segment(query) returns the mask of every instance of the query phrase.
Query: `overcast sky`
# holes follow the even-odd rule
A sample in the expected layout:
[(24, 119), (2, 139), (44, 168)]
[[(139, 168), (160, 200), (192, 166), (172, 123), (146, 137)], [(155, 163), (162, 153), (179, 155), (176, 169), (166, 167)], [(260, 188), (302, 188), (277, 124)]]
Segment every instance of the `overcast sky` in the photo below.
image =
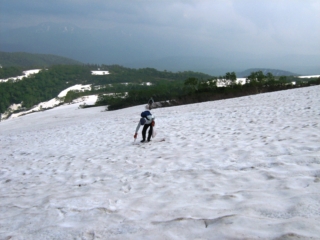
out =
[(121, 29), (126, 37), (142, 37), (148, 36), (149, 40), (153, 38), (157, 41), (161, 40), (167, 45), (171, 45), (166, 51), (174, 51), (178, 49), (188, 55), (210, 56), (215, 53), (230, 55), (235, 54), (250, 54), (254, 56), (272, 56), (290, 54), (307, 54), (320, 55), (320, 0), (314, 0), (170, 0), (27, 0), (0, 0), (1, 22), (0, 28), (5, 29), (36, 25), (45, 22), (58, 22), (71, 23), (83, 28), (112, 29)]

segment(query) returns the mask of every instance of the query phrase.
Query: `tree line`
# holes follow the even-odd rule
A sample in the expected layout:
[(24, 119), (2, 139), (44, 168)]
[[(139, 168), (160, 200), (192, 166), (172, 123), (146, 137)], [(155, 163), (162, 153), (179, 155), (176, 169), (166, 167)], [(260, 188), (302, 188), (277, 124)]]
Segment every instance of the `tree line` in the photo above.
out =
[[(252, 72), (246, 79), (246, 84), (237, 83), (237, 77), (235, 72), (227, 72), (224, 76), (215, 77), (201, 73), (188, 71), (175, 73), (166, 71), (161, 71), (151, 68), (135, 69), (127, 68), (117, 65), (55, 65), (42, 70), (38, 73), (19, 81), (12, 80), (7, 82), (0, 83), (0, 112), (4, 113), (11, 104), (17, 104), (22, 103), (22, 108), (29, 109), (41, 102), (47, 101), (58, 96), (59, 93), (65, 89), (76, 84), (92, 84), (91, 90), (86, 92), (78, 91), (69, 91), (64, 99), (64, 103), (70, 103), (75, 99), (82, 96), (94, 94), (99, 94), (96, 106), (108, 105), (108, 109), (112, 110), (144, 103), (151, 97), (158, 101), (166, 103), (182, 104), (236, 97), (260, 93), (287, 89), (306, 86), (313, 84), (319, 84), (319, 78), (310, 80), (300, 79), (296, 77), (276, 77), (269, 73), (265, 75), (262, 71)], [(20, 74), (21, 68), (1, 68), (3, 73), (11, 75), (15, 72)], [(99, 69), (105, 71), (109, 71), (110, 74), (102, 75), (92, 75), (91, 71)], [(148, 87), (145, 82), (151, 83)], [(291, 84), (295, 81), (295, 85)]]
[[(21, 108), (28, 109), (41, 102), (47, 101), (56, 97), (62, 91), (67, 88), (76, 84), (92, 84), (92, 90), (89, 92), (71, 91), (65, 98), (64, 102), (70, 102), (78, 97), (91, 94), (123, 93), (129, 91), (143, 91), (148, 88), (142, 84), (145, 82), (149, 82), (155, 85), (163, 81), (169, 83), (177, 81), (180, 82), (189, 77), (194, 77), (209, 78), (210, 76), (205, 74), (188, 71), (175, 73), (166, 71), (160, 71), (151, 68), (135, 69), (127, 68), (117, 65), (88, 65), (56, 65), (43, 69), (38, 73), (19, 81), (11, 80), (0, 83), (0, 112), (4, 113), (10, 105), (23, 103)], [(25, 70), (20, 67), (2, 67), (0, 73), (1, 78), (7, 78), (22, 75), (22, 71)], [(110, 74), (104, 75), (92, 75), (91, 71), (99, 69), (109, 71)]]
[(310, 80), (302, 79), (293, 76), (289, 77), (285, 76), (276, 77), (271, 73), (263, 74), (262, 70), (251, 73), (246, 79), (244, 84), (237, 81), (237, 77), (235, 72), (227, 72), (224, 76), (214, 77), (207, 79), (201, 79), (194, 77), (190, 77), (182, 81), (177, 81), (173, 83), (160, 83), (150, 87), (145, 87), (139, 90), (129, 90), (127, 96), (107, 95), (100, 94), (96, 105), (108, 105), (108, 110), (113, 110), (145, 103), (146, 103), (151, 96), (157, 101), (169, 105), (176, 105), (207, 101), (218, 100), (229, 98), (238, 97), (268, 92), (290, 89), (320, 84), (320, 78), (315, 78)]
[(1, 68), (0, 69), (0, 79), (7, 79), (11, 77), (14, 77), (23, 75), (23, 71), (26, 70), (21, 67), (3, 67)]

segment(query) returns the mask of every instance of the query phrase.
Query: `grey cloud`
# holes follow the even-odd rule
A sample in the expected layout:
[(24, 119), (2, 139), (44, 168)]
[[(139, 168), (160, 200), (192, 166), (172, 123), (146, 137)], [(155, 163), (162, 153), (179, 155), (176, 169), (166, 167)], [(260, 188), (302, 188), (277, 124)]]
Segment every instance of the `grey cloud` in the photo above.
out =
[(277, 56), (292, 54), (311, 54), (320, 55), (320, 33), (319, 29), (320, 21), (319, 15), (320, 9), (320, 2), (316, 0), (222, 0), (120, 0), (62, 0), (48, 1), (32, 0), (28, 1), (20, 0), (1, 0), (0, 14), (1, 28), (9, 28), (36, 25), (42, 22), (68, 22), (83, 28), (89, 28), (100, 29), (102, 40), (113, 30), (121, 33), (116, 37), (126, 39), (126, 45), (118, 48), (123, 48), (130, 52), (139, 52), (146, 58), (151, 58), (180, 55), (191, 56), (221, 56), (225, 58), (251, 58)]

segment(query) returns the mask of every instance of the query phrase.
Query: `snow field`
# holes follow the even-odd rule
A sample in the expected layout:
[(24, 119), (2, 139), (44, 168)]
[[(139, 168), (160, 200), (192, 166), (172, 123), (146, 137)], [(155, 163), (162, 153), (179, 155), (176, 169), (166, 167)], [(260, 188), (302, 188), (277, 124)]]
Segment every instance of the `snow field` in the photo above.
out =
[(320, 86), (256, 95), (232, 99), (151, 110), (156, 117), (157, 137), (150, 143), (140, 144), (141, 128), (137, 142), (133, 144), (133, 134), (144, 106), (140, 106), (114, 111), (105, 112), (103, 107), (80, 109), (74, 104), (5, 121), (0, 123), (0, 144), (1, 148), (0, 163), (0, 239), (208, 239), (320, 239), (320, 133), (319, 129), (320, 109)]

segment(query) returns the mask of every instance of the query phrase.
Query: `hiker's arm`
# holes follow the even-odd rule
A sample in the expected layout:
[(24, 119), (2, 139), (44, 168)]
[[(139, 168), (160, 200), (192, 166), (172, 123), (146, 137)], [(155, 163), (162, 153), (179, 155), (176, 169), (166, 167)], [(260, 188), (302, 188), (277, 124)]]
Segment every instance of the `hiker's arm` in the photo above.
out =
[(138, 133), (140, 126), (141, 126), (140, 121), (139, 121), (138, 125), (137, 125), (135, 133)]

